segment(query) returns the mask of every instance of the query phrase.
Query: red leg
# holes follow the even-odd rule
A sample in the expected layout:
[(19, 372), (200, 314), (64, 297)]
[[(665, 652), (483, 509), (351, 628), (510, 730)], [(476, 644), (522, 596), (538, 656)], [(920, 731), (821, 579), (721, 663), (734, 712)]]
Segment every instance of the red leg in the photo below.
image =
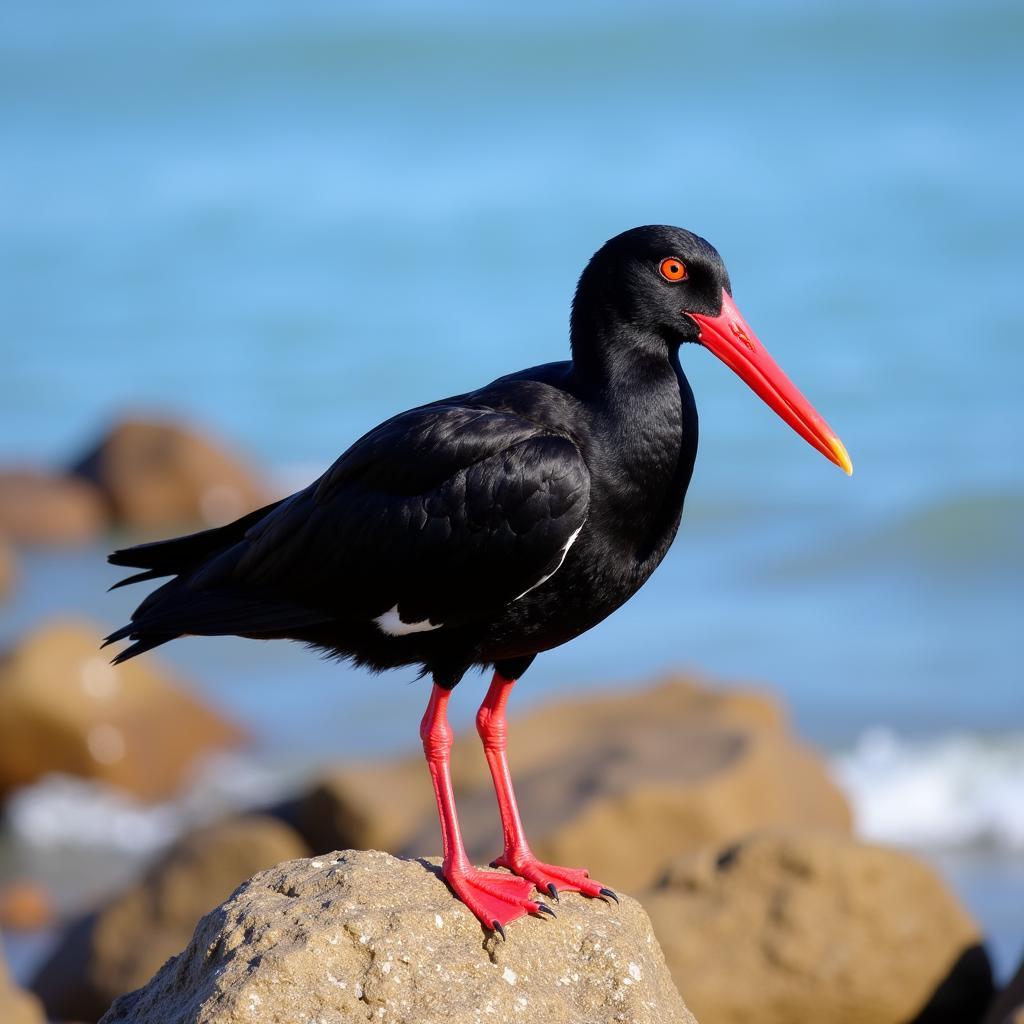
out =
[(493, 864), (507, 868), (557, 899), (557, 890), (578, 891), (588, 896), (604, 896), (618, 901), (614, 891), (590, 879), (588, 871), (545, 864), (537, 860), (528, 845), (517, 806), (507, 759), (507, 725), (505, 713), (507, 701), (515, 681), (504, 677), (496, 670), (487, 694), (478, 712), (476, 723), (493, 779), (503, 827), (504, 852)]
[(450, 773), (450, 756), (453, 740), (453, 732), (448, 722), (446, 710), (451, 691), (434, 684), (429, 702), (420, 727), (420, 733), (438, 805), (443, 847), (442, 873), (453, 891), (484, 925), (504, 935), (503, 925), (526, 914), (541, 912), (542, 905), (530, 900), (531, 884), (521, 878), (475, 868), (469, 862), (459, 828)]

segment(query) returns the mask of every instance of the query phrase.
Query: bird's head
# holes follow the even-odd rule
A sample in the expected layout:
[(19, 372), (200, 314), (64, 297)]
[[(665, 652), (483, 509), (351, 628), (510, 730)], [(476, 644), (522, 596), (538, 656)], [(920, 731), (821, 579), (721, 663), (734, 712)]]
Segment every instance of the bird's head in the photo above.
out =
[(573, 306), (573, 341), (575, 354), (583, 336), (605, 335), (604, 344), (641, 347), (654, 345), (673, 352), (682, 342), (697, 342), (710, 350), (754, 390), (791, 427), (844, 472), (852, 474), (852, 462), (838, 437), (770, 356), (733, 302), (731, 282), (722, 258), (711, 244), (692, 232), (672, 226), (654, 225), (631, 229), (609, 240), (593, 257), (580, 278)]

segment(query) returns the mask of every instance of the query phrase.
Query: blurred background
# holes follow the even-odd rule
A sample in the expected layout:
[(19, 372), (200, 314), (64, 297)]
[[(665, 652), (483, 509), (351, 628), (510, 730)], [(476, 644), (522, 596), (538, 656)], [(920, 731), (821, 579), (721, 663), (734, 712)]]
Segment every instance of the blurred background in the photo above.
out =
[[(521, 3), (501, 10), (447, 0), (431, 4), (84, 5), (6, 4), (0, 43), (4, 159), (0, 160), (0, 464), (50, 474), (76, 465), (125, 418), (181, 421), (247, 467), (254, 493), (281, 493), (308, 483), (361, 433), (397, 410), (475, 387), (512, 369), (566, 357), (568, 305), (581, 266), (606, 238), (638, 223), (677, 223), (709, 238), (728, 263), (738, 304), (771, 352), (842, 436), (857, 469), (849, 481), (794, 435), (710, 354), (690, 346), (681, 355), (701, 413), (701, 448), (679, 539), (645, 590), (599, 629), (537, 660), (517, 695), (518, 709), (599, 686), (634, 687), (675, 668), (769, 688), (789, 707), (799, 732), (822, 751), (852, 805), (860, 835), (923, 852), (980, 921), (1000, 975), (1018, 959), (1024, 928), (1024, 717), (1019, 646), (1024, 538), (1022, 241), (1024, 10), (1013, 2), (732, 2), (708, 6)], [(411, 749), (426, 692), (409, 671), (379, 677), (319, 660), (293, 645), (188, 638), (159, 653), (159, 659), (250, 740), (156, 803), (48, 774), (10, 789), (0, 874), (45, 874), (61, 909), (81, 909), (172, 839), (203, 805), (238, 806), (285, 797), (326, 763)], [(56, 616), (85, 616), (104, 630), (125, 622), (139, 589), (104, 593), (119, 576), (103, 561), (112, 544), (173, 532), (170, 524), (128, 512), (95, 457), (77, 476), (103, 491), (104, 523), (92, 530), (88, 507), (61, 543), (11, 526), (14, 577), (0, 612), (0, 642), (11, 650)], [(246, 484), (204, 492), (196, 519), (213, 522), (252, 503)], [(26, 977), (52, 940), (53, 931), (5, 939), (14, 972)], [(470, 676), (455, 698), (457, 724), (469, 724), (482, 684)], [(7, 482), (13, 522), (25, 486), (36, 498), (56, 481)]]

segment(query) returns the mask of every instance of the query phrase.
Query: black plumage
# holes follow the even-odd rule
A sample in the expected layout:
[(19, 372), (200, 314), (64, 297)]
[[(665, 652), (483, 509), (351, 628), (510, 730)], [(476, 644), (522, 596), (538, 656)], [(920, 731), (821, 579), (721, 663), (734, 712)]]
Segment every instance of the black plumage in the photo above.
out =
[[(678, 355), (683, 341), (700, 341), (731, 367), (813, 446), (850, 473), (850, 460), (838, 438), (771, 359), (735, 306), (723, 262), (709, 243), (679, 228), (645, 226), (619, 235), (599, 249), (581, 276), (571, 312), (572, 360), (522, 370), (472, 392), (398, 414), (357, 441), (319, 480), (292, 496), (218, 529), (114, 553), (110, 561), (143, 570), (124, 583), (172, 577), (144, 600), (127, 625), (106, 639), (134, 641), (114, 659), (119, 662), (184, 634), (292, 638), (377, 669), (416, 664), (434, 680), (420, 732), (441, 818), (444, 878), (482, 923), (504, 936), (504, 925), (525, 914), (550, 911), (531, 895), (569, 889), (594, 897), (615, 898), (583, 869), (544, 864), (531, 853), (516, 804), (507, 758), (506, 704), (513, 685), (538, 653), (566, 642), (597, 624), (638, 591), (663, 558), (677, 531), (697, 449), (697, 413)], [(459, 829), (450, 768), (452, 733), (446, 714), (451, 689), (472, 665), (494, 665), (495, 674), (476, 718), (494, 783), (506, 848), (496, 863), (512, 875), (476, 870), (469, 862)]]
[[(693, 398), (678, 361), (679, 343), (697, 338), (697, 324), (680, 313), (681, 290), (687, 293), (686, 309), (715, 312), (728, 277), (712, 246), (682, 229), (649, 226), (624, 233), (599, 250), (581, 277), (572, 312), (572, 360), (522, 370), (475, 391), (398, 414), (362, 437), (318, 480), (302, 491), (219, 529), (115, 552), (109, 561), (148, 570), (123, 582), (174, 576), (144, 600), (128, 624), (107, 639), (135, 641), (114, 659), (120, 661), (181, 635), (239, 634), (250, 638), (294, 638), (376, 669), (415, 664), (449, 687), (472, 665), (522, 663), (594, 626), (636, 592), (662, 559), (676, 533), (697, 447), (697, 419)], [(668, 251), (686, 259), (689, 275), (681, 287), (658, 276), (657, 260)]]

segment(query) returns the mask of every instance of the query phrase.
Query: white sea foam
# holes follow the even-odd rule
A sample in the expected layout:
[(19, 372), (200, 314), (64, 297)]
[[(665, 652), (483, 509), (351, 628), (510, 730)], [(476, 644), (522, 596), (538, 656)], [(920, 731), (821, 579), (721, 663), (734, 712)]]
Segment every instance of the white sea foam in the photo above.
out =
[(96, 781), (54, 773), (12, 793), (5, 806), (6, 827), (16, 841), (30, 848), (44, 849), (61, 848), (102, 850), (145, 857), (159, 851), (184, 831), (234, 811), (270, 804), (288, 794), (297, 784), (295, 773), (263, 766), (240, 754), (228, 754), (209, 759), (193, 784), (179, 798), (159, 803), (146, 803), (124, 791)]
[(870, 839), (930, 849), (959, 849), (983, 847), (1024, 852), (1024, 733), (1006, 733), (988, 737), (964, 734), (917, 740), (904, 739), (889, 729), (875, 728), (864, 733), (852, 751), (833, 758), (834, 773), (852, 801), (859, 834)]

